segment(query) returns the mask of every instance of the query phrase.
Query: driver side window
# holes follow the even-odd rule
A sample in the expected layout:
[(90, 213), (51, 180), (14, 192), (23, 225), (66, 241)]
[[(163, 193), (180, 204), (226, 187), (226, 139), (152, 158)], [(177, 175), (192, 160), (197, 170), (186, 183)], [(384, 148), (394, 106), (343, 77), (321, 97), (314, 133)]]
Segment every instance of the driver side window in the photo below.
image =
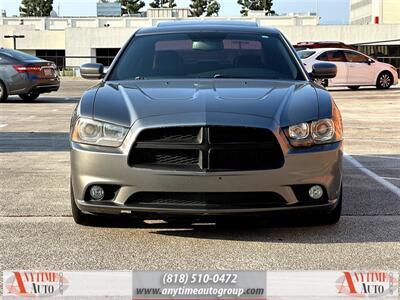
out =
[(321, 54), (317, 59), (317, 60), (331, 62), (346, 62), (346, 59), (343, 53), (343, 51), (339, 50), (335, 50), (333, 51), (328, 51)]
[(353, 52), (349, 51), (345, 51), (345, 55), (348, 62), (355, 63), (366, 63), (368, 62), (368, 58), (363, 55)]

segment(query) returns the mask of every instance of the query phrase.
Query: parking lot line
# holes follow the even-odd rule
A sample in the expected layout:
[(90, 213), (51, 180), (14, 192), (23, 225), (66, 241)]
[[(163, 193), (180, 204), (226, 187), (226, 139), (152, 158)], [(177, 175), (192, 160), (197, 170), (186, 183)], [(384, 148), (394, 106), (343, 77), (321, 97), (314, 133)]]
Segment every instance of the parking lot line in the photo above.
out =
[(396, 160), (400, 160), (400, 158), (396, 157), (389, 156), (373, 155), (363, 155), (365, 154), (359, 156), (361, 156), (371, 158), (380, 158), (385, 159)]
[(392, 180), (400, 180), (400, 178), (390, 177), (382, 177), (383, 179)]
[(9, 125), (7, 124), (0, 124), (0, 128), (4, 128), (5, 127)]
[(345, 157), (350, 163), (361, 171), (365, 174), (372, 178), (379, 183), (388, 189), (392, 192), (399, 197), (399, 201), (400, 199), (400, 188), (391, 183), (364, 166), (350, 155), (346, 153), (344, 153)]

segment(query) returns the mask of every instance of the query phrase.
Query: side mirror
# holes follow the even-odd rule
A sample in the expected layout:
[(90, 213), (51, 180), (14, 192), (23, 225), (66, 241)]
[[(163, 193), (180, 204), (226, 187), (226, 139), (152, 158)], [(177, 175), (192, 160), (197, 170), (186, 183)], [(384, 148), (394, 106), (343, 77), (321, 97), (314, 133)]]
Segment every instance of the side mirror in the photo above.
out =
[(372, 65), (370, 64), (375, 63), (375, 61), (371, 59), (368, 59), (367, 62), (368, 65)]
[(83, 78), (91, 80), (96, 80), (101, 79), (103, 78), (105, 74), (103, 65), (99, 63), (86, 63), (88, 64), (83, 64), (80, 68), (80, 73)]
[(329, 63), (315, 63), (312, 68), (312, 72), (309, 74), (311, 78), (316, 79), (328, 79), (336, 77), (337, 73), (337, 67), (335, 64)]

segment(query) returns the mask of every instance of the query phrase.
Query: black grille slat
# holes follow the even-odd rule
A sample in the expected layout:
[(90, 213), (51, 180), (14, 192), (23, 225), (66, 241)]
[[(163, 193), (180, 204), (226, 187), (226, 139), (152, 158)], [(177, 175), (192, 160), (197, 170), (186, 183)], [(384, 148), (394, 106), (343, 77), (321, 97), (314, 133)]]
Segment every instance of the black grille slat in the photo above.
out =
[(139, 166), (142, 165), (143, 167), (158, 166), (164, 167), (171, 166), (177, 166), (198, 167), (198, 162), (199, 160), (198, 155), (198, 151), (194, 150), (173, 150), (165, 149), (161, 150), (149, 149), (136, 149), (134, 157), (132, 163)]
[(239, 208), (261, 208), (285, 206), (287, 203), (280, 195), (272, 192), (244, 192), (235, 193), (229, 192), (211, 193), (169, 192), (140, 192), (132, 195), (125, 203), (126, 206), (147, 207), (158, 207), (191, 208), (212, 208), (216, 209)]
[(142, 132), (139, 136), (137, 142), (168, 143), (191, 143), (196, 144), (201, 143), (201, 127), (172, 127), (170, 128), (163, 128), (149, 129)]
[(161, 169), (170, 166), (175, 170), (216, 171), (257, 170), (282, 168), (284, 161), (283, 154), (279, 144), (272, 132), (266, 129), (242, 127), (212, 126), (194, 126), (192, 127), (181, 127), (159, 128), (144, 130), (138, 136), (129, 156), (129, 165), (135, 167)]

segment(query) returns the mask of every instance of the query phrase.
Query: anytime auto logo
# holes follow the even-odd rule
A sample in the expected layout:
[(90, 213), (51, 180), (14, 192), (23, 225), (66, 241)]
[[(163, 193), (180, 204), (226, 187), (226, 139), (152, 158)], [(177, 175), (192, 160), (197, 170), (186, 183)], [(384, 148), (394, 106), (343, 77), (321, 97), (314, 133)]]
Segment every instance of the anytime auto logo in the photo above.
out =
[(370, 297), (393, 296), (397, 295), (398, 289), (398, 279), (393, 273), (387, 272), (343, 272), (343, 275), (338, 278), (336, 285), (338, 293), (345, 296)]
[(26, 296), (30, 296), (37, 297), (62, 295), (63, 293), (68, 287), (69, 282), (62, 272), (31, 272), (25, 271), (23, 272), (14, 272), (8, 273), (8, 276), (4, 280), (5, 284), (5, 288), (4, 295)]

